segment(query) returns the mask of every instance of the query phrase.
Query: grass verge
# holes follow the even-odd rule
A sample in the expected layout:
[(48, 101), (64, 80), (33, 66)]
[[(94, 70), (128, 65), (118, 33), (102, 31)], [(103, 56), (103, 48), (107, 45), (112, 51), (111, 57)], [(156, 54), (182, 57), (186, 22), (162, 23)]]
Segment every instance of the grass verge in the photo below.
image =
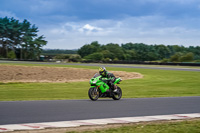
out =
[[(122, 89), (123, 93), (123, 98), (128, 98), (151, 97), (164, 97), (187, 96), (200, 96), (200, 72), (185, 71), (163, 70), (148, 69), (130, 68), (121, 68), (107, 67), (107, 70), (117, 71), (138, 72), (144, 75), (144, 78), (140, 79), (134, 79), (122, 81), (123, 82), (119, 85)], [(72, 83), (0, 83), (0, 101), (8, 101), (31, 100), (51, 100), (72, 99), (88, 99), (88, 95), (87, 95), (89, 87), (90, 87), (88, 82), (74, 82)], [(87, 66), (65, 65), (48, 65), (24, 64), (22, 65), (35, 66), (39, 66), (62, 67), (71, 67), (91, 69), (96, 69), (98, 72), (98, 67), (94, 66)]]
[[(199, 119), (197, 120), (186, 120), (182, 121), (160, 122), (139, 123), (136, 124), (132, 123), (134, 124), (119, 125), (119, 127), (115, 127), (115, 125), (112, 127), (104, 129), (93, 130), (87, 131), (87, 128), (86, 131), (79, 131), (78, 132), (86, 133), (199, 133), (200, 131), (200, 121)], [(69, 132), (66, 133), (77, 133), (77, 132), (77, 131), (71, 131)], [(116, 128), (113, 128), (114, 127)]]

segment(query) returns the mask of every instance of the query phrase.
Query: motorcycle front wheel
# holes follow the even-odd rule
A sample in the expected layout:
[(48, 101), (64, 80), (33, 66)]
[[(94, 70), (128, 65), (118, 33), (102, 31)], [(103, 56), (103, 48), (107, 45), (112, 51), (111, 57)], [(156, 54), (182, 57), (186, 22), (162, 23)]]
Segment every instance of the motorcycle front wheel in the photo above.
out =
[(98, 87), (91, 87), (88, 92), (88, 95), (91, 100), (94, 101), (98, 100), (99, 96), (99, 92), (97, 88)]
[(120, 100), (122, 96), (122, 91), (120, 87), (118, 85), (117, 87), (117, 91), (115, 92), (113, 92), (113, 97), (111, 97), (115, 100)]

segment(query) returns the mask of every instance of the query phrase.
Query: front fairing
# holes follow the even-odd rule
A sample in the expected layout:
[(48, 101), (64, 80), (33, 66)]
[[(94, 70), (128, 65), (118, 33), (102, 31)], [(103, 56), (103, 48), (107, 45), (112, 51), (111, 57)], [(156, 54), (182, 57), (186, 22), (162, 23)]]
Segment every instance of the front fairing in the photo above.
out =
[(102, 76), (97, 76), (99, 77), (95, 77), (91, 78), (89, 83), (94, 86), (100, 81), (100, 77)]
[(98, 77), (93, 77), (92, 80), (91, 78), (89, 84), (90, 82), (91, 86), (96, 86), (100, 89), (102, 93), (106, 92), (109, 88), (109, 87), (105, 82), (101, 81), (105, 79), (101, 79), (101, 80), (99, 79), (103, 77), (99, 76), (96, 76)]

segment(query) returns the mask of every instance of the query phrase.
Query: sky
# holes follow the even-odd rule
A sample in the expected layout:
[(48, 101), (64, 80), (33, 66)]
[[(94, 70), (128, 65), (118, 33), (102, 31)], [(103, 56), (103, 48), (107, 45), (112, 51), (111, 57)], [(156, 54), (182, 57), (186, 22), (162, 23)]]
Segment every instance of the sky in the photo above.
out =
[(172, 45), (182, 45), (186, 47), (191, 46), (200, 46), (200, 0), (0, 0), (0, 17), (14, 17), (22, 22), (25, 18), (32, 24), (35, 24), (39, 29), (38, 35), (44, 35), (48, 43), (44, 48), (59, 49), (77, 49), (86, 44), (89, 44), (94, 41), (97, 41), (101, 44), (115, 43), (119, 44), (123, 44), (131, 42), (134, 43), (157, 44)]

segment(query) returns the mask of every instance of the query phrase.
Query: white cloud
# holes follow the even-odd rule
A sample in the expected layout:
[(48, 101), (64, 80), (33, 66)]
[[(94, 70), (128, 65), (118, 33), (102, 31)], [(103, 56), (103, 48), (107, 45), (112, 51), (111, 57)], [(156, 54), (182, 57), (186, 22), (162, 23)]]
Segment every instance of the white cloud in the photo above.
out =
[(81, 32), (97, 32), (102, 30), (104, 29), (97, 27), (89, 25), (91, 24), (87, 24), (85, 25), (81, 28), (78, 30)]
[(96, 26), (92, 26), (92, 24), (85, 24), (85, 22), (80, 23), (70, 22), (71, 23), (60, 24), (60, 26), (57, 26), (51, 29), (50, 32), (50, 33), (55, 34), (64, 34), (62, 35), (66, 34), (65, 35), (69, 34), (73, 34), (88, 35), (93, 36), (106, 34), (107, 32), (105, 31), (107, 30)]

